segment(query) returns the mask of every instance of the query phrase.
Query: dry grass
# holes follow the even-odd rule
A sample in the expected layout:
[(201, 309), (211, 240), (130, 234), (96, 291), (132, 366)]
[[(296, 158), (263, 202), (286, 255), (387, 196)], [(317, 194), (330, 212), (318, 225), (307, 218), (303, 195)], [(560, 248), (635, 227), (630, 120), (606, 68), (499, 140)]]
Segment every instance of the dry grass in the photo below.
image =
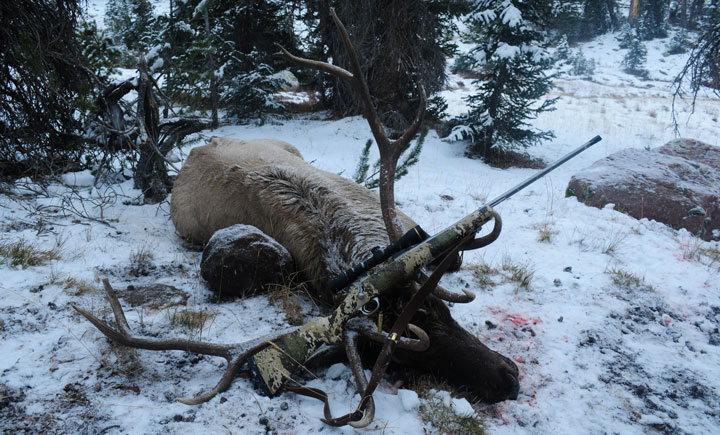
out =
[(422, 377), (410, 387), (417, 392), (421, 402), (418, 413), (423, 422), (432, 425), (434, 430), (432, 433), (447, 434), (458, 434), (483, 435), (486, 433), (484, 420), (476, 414), (460, 414), (453, 407), (448, 405), (438, 391), (449, 391), (452, 397), (459, 397), (447, 384), (430, 377)]
[(199, 311), (187, 309), (181, 310), (174, 309), (169, 312), (169, 319), (171, 326), (185, 329), (190, 336), (201, 336), (207, 322), (213, 320), (217, 316), (216, 312), (203, 310)]
[(132, 265), (137, 267), (146, 266), (150, 264), (154, 258), (154, 255), (150, 249), (145, 245), (142, 245), (137, 248), (132, 248), (130, 252), (130, 261)]
[(640, 277), (628, 271), (618, 268), (612, 268), (604, 272), (610, 275), (613, 282), (618, 288), (633, 290), (654, 291), (653, 286), (645, 282), (644, 277)]
[(696, 260), (711, 267), (716, 263), (720, 263), (720, 244), (707, 243), (698, 237), (694, 237), (693, 241), (684, 246), (683, 254), (683, 258), (689, 260)]
[(534, 277), (535, 270), (533, 265), (530, 261), (526, 262), (517, 262), (507, 255), (502, 258), (500, 269), (483, 262), (466, 266), (471, 272), (476, 282), (482, 287), (486, 289), (497, 285), (503, 282), (510, 282), (515, 283), (517, 289), (531, 290), (531, 284)]
[(715, 246), (704, 247), (702, 246), (698, 248), (698, 255), (703, 256), (709, 260), (709, 266), (711, 266), (715, 263), (720, 263), (720, 245), (713, 245)]
[(608, 238), (602, 241), (601, 246), (601, 250), (603, 254), (612, 255), (617, 253), (624, 243), (628, 235), (627, 233), (620, 231), (616, 231), (611, 234)]
[(39, 248), (31, 243), (27, 242), (22, 238), (18, 241), (14, 242), (6, 242), (0, 243), (0, 257), (4, 258), (8, 265), (14, 267), (19, 266), (24, 268), (41, 265), (52, 260), (57, 260), (61, 258), (61, 248), (60, 244), (49, 250), (44, 250)]
[(538, 224), (533, 227), (534, 229), (538, 230), (538, 239), (537, 237), (538, 242), (544, 242), (551, 243), (553, 238), (559, 232), (553, 229), (551, 225), (547, 223)]
[(531, 262), (515, 262), (508, 256), (504, 256), (501, 264), (501, 268), (508, 281), (516, 283), (518, 289), (530, 290), (532, 281), (535, 272), (534, 267)]
[(286, 321), (293, 326), (298, 326), (305, 323), (305, 316), (302, 310), (301, 303), (301, 297), (308, 294), (306, 287), (302, 284), (293, 284), (294, 280), (290, 279), (287, 284), (275, 284), (269, 286), (269, 290), (267, 295), (270, 302), (279, 305), (281, 310), (285, 313)]
[(472, 272), (473, 277), (480, 286), (484, 288), (492, 287), (498, 284), (494, 281), (491, 276), (499, 274), (499, 270), (493, 267), (486, 263), (482, 262), (481, 263), (469, 265), (465, 267)]
[(93, 293), (97, 292), (97, 288), (92, 282), (85, 280), (78, 279), (73, 277), (69, 277), (60, 281), (59, 285), (60, 284), (66, 292), (72, 296), (78, 296), (86, 294)]

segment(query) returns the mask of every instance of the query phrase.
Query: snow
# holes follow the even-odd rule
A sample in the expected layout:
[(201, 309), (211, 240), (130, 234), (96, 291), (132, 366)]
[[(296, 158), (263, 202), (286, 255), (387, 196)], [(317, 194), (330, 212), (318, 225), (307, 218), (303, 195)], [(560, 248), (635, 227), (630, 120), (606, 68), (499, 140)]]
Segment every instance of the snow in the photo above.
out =
[(523, 23), (522, 14), (510, 1), (506, 1), (502, 6), (504, 8), (501, 14), (501, 18), (503, 23), (511, 27), (515, 27)]
[[(720, 247), (654, 221), (634, 219), (608, 207), (596, 210), (564, 195), (570, 176), (598, 159), (625, 148), (640, 149), (662, 145), (675, 137), (671, 122), (671, 81), (687, 57), (663, 55), (665, 40), (648, 42), (649, 81), (625, 74), (618, 67), (626, 50), (619, 49), (612, 34), (581, 45), (585, 55), (598, 63), (592, 82), (567, 75), (557, 79), (549, 97), (560, 97), (556, 111), (542, 114), (532, 125), (554, 131), (557, 138), (527, 151), (550, 162), (599, 133), (604, 140), (496, 208), (505, 224), (500, 238), (486, 249), (465, 253), (463, 269), (442, 279), (446, 288), (474, 290), (476, 301), (451, 307), (453, 317), (490, 347), (515, 360), (521, 372), (519, 399), (494, 405), (471, 404), (439, 390), (438, 395), (459, 413), (475, 411), (485, 418), (489, 433), (611, 433), (638, 434), (656, 431), (709, 434), (718, 432), (720, 291)], [(71, 308), (74, 304), (106, 317), (111, 314), (98, 280), (107, 276), (116, 289), (158, 282), (176, 287), (189, 295), (186, 305), (160, 309), (124, 306), (132, 329), (160, 337), (194, 338), (220, 343), (235, 343), (277, 333), (287, 327), (280, 309), (263, 296), (214, 303), (199, 274), (200, 252), (191, 249), (174, 233), (167, 201), (157, 205), (137, 205), (139, 194), (129, 181), (111, 186), (112, 191), (92, 188), (92, 173), (64, 174), (64, 184), (53, 185), (41, 196), (42, 188), (26, 181), (12, 190), (0, 189), (0, 245), (24, 239), (45, 250), (60, 246), (60, 259), (23, 269), (0, 263), (0, 383), (23, 397), (0, 410), (2, 424), (27, 424), (31, 433), (50, 427), (56, 432), (125, 433), (355, 433), (351, 428), (333, 428), (321, 423), (322, 403), (286, 392), (274, 398), (260, 396), (246, 377), (239, 376), (228, 390), (204, 405), (188, 406), (173, 401), (177, 397), (191, 397), (213, 388), (225, 368), (222, 360), (177, 352), (127, 351), (115, 347)], [(396, 186), (397, 203), (429, 233), (437, 232), (533, 174), (533, 169), (497, 169), (464, 157), (464, 142), (445, 143), (431, 130), (418, 163)], [(269, 137), (292, 142), (315, 167), (350, 175), (371, 132), (361, 116), (329, 121), (314, 113), (264, 125), (225, 126), (202, 134), (250, 139)], [(396, 388), (386, 377), (375, 394), (376, 419), (367, 430), (395, 434), (434, 432), (416, 413), (423, 400), (413, 391)], [(720, 146), (720, 100), (710, 94), (699, 97), (693, 117), (681, 101), (679, 134)], [(316, 371), (307, 385), (328, 391), (334, 416), (353, 410), (359, 401), (350, 370), (344, 363)], [(476, 277), (482, 263), (500, 269), (507, 263), (526, 265), (534, 271), (529, 290), (521, 289), (498, 273), (489, 276), (497, 285), (484, 287)], [(215, 317), (199, 331), (190, 331), (170, 322), (174, 309), (211, 311)], [(471, 81), (453, 74), (446, 96), (452, 116), (466, 110), (462, 97), (472, 93)], [(612, 271), (626, 270), (644, 281), (643, 289), (614, 284)], [(140, 270), (131, 257), (141, 249), (151, 253), (150, 266)], [(70, 278), (87, 283), (93, 290), (82, 293), (66, 286)], [(550, 241), (538, 242), (541, 227), (551, 231)], [(22, 410), (19, 418), (6, 417), (11, 409)]]

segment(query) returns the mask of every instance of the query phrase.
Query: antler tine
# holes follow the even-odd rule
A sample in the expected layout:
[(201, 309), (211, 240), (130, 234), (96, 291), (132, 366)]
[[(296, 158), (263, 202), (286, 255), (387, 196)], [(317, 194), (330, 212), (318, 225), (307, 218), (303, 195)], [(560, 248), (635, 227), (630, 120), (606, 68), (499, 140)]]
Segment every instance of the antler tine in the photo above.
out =
[(223, 357), (227, 362), (228, 366), (218, 384), (210, 391), (194, 398), (177, 398), (179, 402), (187, 404), (198, 404), (206, 402), (219, 393), (227, 390), (242, 364), (248, 358), (269, 345), (274, 341), (281, 339), (289, 331), (284, 331), (271, 339), (260, 338), (243, 343), (224, 345), (191, 340), (177, 339), (159, 340), (133, 336), (128, 333), (130, 329), (123, 310), (108, 280), (104, 278), (103, 283), (107, 297), (113, 310), (117, 325), (117, 330), (87, 311), (74, 305), (71, 306), (89, 321), (108, 338), (115, 342), (128, 347), (150, 350), (179, 350), (197, 354)]
[(292, 54), (280, 44), (276, 43), (282, 52), (277, 54), (283, 56), (287, 59), (300, 65), (325, 72), (337, 76), (352, 85), (354, 84), (354, 75), (350, 72), (341, 67), (324, 62), (309, 59), (296, 56)]
[[(445, 301), (455, 303), (468, 303), (473, 301), (476, 296), (474, 292), (466, 289), (460, 289), (464, 294), (459, 294), (448, 290), (438, 284), (431, 294)], [(428, 280), (428, 276), (424, 271), (418, 272), (416, 281), (420, 284)]]
[(368, 86), (363, 74), (355, 48), (344, 25), (340, 20), (337, 15), (334, 8), (330, 8), (331, 16), (339, 31), (345, 48), (349, 57), (351, 69), (355, 79), (353, 84), (355, 88), (359, 93), (363, 101), (366, 113), (366, 117), (377, 143), (381, 153), (390, 153), (392, 143), (386, 134), (371, 98)]
[[(421, 352), (429, 349), (429, 337), (423, 329), (413, 324), (408, 324), (408, 329), (419, 338), (413, 339), (405, 337), (399, 337), (397, 341), (397, 347), (404, 349)], [(388, 339), (387, 335), (376, 331), (376, 326), (366, 318), (353, 318), (346, 324), (348, 328), (361, 334), (376, 342), (384, 344)]]
[(115, 294), (114, 290), (111, 286), (109, 281), (106, 277), (102, 279), (103, 286), (112, 309), (115, 317), (118, 329), (122, 334), (127, 335), (128, 331), (131, 331), (123, 310)]
[(457, 303), (468, 303), (473, 301), (476, 297), (475, 293), (469, 290), (465, 289), (461, 289), (463, 294), (454, 293), (438, 285), (433, 291), (433, 295), (439, 298), (448, 302)]
[[(363, 369), (360, 356), (357, 348), (356, 331), (351, 330), (346, 328), (344, 332), (346, 353), (356, 382), (356, 388), (361, 395), (367, 388), (368, 382)], [(363, 418), (357, 421), (352, 421), (347, 423), (353, 427), (358, 428), (366, 427), (373, 421), (375, 413), (375, 404), (371, 395), (364, 411)]]

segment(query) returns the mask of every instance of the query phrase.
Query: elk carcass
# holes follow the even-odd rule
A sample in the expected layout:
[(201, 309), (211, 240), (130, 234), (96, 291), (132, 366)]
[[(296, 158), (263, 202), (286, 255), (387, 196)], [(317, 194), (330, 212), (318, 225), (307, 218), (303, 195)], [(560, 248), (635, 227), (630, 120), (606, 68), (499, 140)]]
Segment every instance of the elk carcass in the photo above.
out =
[[(209, 144), (193, 149), (175, 181), (171, 202), (171, 217), (180, 235), (198, 243), (205, 243), (215, 231), (239, 223), (255, 226), (283, 245), (294, 258), (297, 270), (305, 277), (317, 297), (331, 306), (338, 303), (338, 295), (330, 292), (327, 286), (328, 279), (366, 259), (374, 246), (386, 246), (389, 242), (382, 216), (379, 197), (367, 189), (338, 175), (317, 169), (304, 161), (299, 151), (288, 143), (270, 139), (242, 140), (227, 138), (213, 138)], [(447, 306), (438, 297), (430, 297), (411, 321), (429, 335), (429, 348), (423, 351), (397, 350), (394, 358), (403, 364), (427, 369), (479, 398), (489, 401), (497, 401), (516, 398), (518, 393), (518, 369), (511, 360), (489, 349), (453, 319)], [(399, 312), (412, 293), (412, 282), (382, 301), (387, 316)], [(398, 212), (398, 219), (407, 230), (416, 224), (407, 216)]]

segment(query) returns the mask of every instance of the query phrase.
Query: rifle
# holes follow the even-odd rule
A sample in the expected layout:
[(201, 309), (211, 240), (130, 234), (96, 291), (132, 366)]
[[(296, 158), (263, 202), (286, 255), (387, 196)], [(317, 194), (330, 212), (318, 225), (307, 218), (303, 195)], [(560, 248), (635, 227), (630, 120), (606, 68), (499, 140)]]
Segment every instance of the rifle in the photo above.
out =
[[(498, 215), (493, 208), (601, 140), (599, 135), (564, 156), (543, 170), (524, 181), (437, 234), (428, 238), (426, 233), (419, 227), (414, 228), (384, 250), (374, 249), (372, 258), (330, 280), (330, 285), (336, 289), (352, 285), (344, 299), (331, 315), (314, 319), (260, 351), (250, 358), (250, 365), (259, 386), (267, 395), (274, 396), (280, 391), (284, 383), (324, 345), (336, 344), (342, 341), (344, 327), (347, 321), (359, 314), (361, 309), (374, 298), (389, 290), (410, 282), (423, 267), (452, 251), (457, 252), (460, 242), (465, 243), (479, 231), (483, 225)], [(383, 266), (363, 279), (356, 281), (364, 272), (396, 254), (393, 261)], [(368, 395), (367, 391), (352, 419), (357, 419), (357, 412), (361, 411)], [(319, 393), (315, 390), (313, 397), (321, 398)], [(433, 281), (435, 285), (439, 279), (438, 275)], [(296, 387), (291, 391), (300, 392)]]

